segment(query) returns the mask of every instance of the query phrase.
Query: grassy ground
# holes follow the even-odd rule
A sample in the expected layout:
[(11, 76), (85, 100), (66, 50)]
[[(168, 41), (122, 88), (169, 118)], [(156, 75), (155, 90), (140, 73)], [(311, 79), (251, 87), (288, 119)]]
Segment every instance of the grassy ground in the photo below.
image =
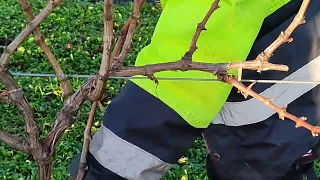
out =
[[(52, 13), (41, 25), (42, 31), (63, 69), (68, 74), (94, 74), (99, 66), (102, 40), (101, 36), (103, 24), (102, 19), (102, 15), (103, 11), (101, 3), (95, 5), (88, 3), (81, 3), (69, 0), (65, 2)], [(58, 84), (56, 78), (46, 78), (16, 77), (16, 79), (25, 92), (34, 109), (37, 120), (41, 125), (42, 132), (42, 136), (45, 136), (56, 118), (58, 110), (62, 107), (61, 92)], [(57, 148), (56, 158), (54, 162), (53, 179), (60, 180), (64, 180), (68, 176), (67, 167), (70, 163), (72, 159), (82, 148), (82, 136), (85, 125), (90, 109), (90, 104), (85, 103), (77, 116), (77, 120), (73, 126), (66, 131)], [(0, 142), (0, 179), (35, 179), (37, 173), (37, 169), (31, 158), (21, 153), (17, 153), (4, 144)], [(187, 179), (194, 180), (206, 178), (205, 162), (206, 152), (204, 144), (201, 140), (197, 140), (184, 159), (177, 163), (164, 179), (168, 180)], [(37, 73), (53, 73), (43, 54), (41, 49), (35, 45), (32, 34), (18, 49), (11, 59), (11, 71), (15, 71)], [(26, 25), (26, 18), (17, 2), (10, 0), (0, 0), (0, 39), (14, 39)], [(156, 23), (159, 17), (160, 11), (151, 6), (144, 6), (142, 13), (143, 22), (138, 33), (134, 38), (134, 48), (126, 60), (127, 64), (132, 64), (134, 61), (138, 52), (149, 42)], [(0, 104), (0, 108), (1, 120), (0, 129), (24, 135), (24, 123), (20, 114), (15, 107), (10, 105)], [(118, 33), (121, 26), (127, 18), (132, 7), (131, 4), (116, 6), (115, 13), (115, 22), (116, 32)], [(125, 82), (117, 80), (109, 82), (108, 86), (109, 94), (108, 98), (110, 99), (116, 95)], [(34, 6), (35, 13), (45, 6), (46, 1), (40, 0), (31, 0)], [(74, 89), (77, 89), (86, 79), (70, 79)], [(94, 126), (94, 130), (100, 127), (100, 121), (101, 113), (98, 113)], [(69, 51), (64, 47), (71, 42), (72, 47)], [(1, 83), (0, 88), (4, 88)]]

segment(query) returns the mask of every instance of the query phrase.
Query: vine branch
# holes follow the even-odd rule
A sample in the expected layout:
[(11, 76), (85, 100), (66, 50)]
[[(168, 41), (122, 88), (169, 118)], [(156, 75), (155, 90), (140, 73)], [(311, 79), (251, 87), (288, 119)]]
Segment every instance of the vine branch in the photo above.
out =
[(41, 150), (38, 148), (41, 146), (39, 142), (39, 128), (34, 118), (34, 113), (29, 103), (25, 97), (23, 92), (21, 88), (18, 86), (16, 82), (8, 71), (4, 71), (0, 66), (0, 77), (1, 81), (5, 84), (8, 90), (5, 94), (9, 96), (11, 102), (18, 107), (22, 114), (26, 124), (26, 130), (29, 136), (29, 142), (31, 150), (37, 151)]
[(263, 71), (271, 70), (278, 71), (287, 71), (289, 70), (288, 66), (284, 65), (279, 65), (266, 62), (261, 63), (261, 62), (255, 60), (242, 62), (230, 63), (215, 63), (217, 64), (199, 62), (187, 61), (179, 60), (179, 61), (163, 63), (152, 64), (141, 66), (123, 67), (119, 69), (114, 69), (110, 71), (110, 75), (115, 76), (123, 76), (121, 77), (127, 76), (142, 75), (153, 74), (157, 72), (166, 71), (175, 71), (179, 70), (181, 71), (194, 70), (212, 73), (215, 74), (219, 72), (226, 71), (230, 69), (237, 69), (242, 68), (240, 69), (259, 70), (263, 65)]
[[(269, 60), (273, 54), (282, 44), (287, 43), (291, 43), (293, 40), (293, 38), (290, 38), (291, 35), (298, 26), (303, 24), (306, 22), (305, 19), (305, 14), (308, 7), (310, 3), (310, 0), (303, 0), (302, 4), (296, 16), (295, 16), (293, 20), (284, 32), (281, 32), (277, 39), (272, 43), (261, 53), (256, 57), (256, 60), (259, 61), (264, 62), (269, 61)], [(263, 68), (262, 66), (259, 70), (258, 68), (258, 72), (260, 72), (264, 69)]]
[[(305, 117), (298, 117), (291, 114), (286, 111), (287, 106), (281, 108), (272, 103), (272, 99), (270, 98), (263, 97), (255, 92), (251, 89), (255, 83), (253, 83), (247, 87), (240, 82), (232, 76), (225, 74), (227, 73), (222, 73), (219, 77), (222, 81), (230, 84), (237, 88), (243, 95), (246, 99), (249, 95), (262, 102), (269, 107), (279, 114), (279, 118), (283, 120), (287, 118), (295, 122), (297, 127), (303, 127), (309, 130), (313, 136), (318, 136), (320, 132), (320, 127), (312, 125), (306, 122), (307, 118)], [(292, 42), (294, 38), (289, 38), (290, 36), (298, 26), (305, 23), (305, 13), (310, 3), (310, 0), (303, 0), (302, 4), (297, 14), (292, 21), (285, 31), (281, 33), (277, 39), (264, 50), (264, 52), (260, 53), (255, 60), (251, 61), (254, 62), (261, 63), (261, 65), (257, 72), (264, 71), (270, 69), (262, 64), (267, 64), (272, 54), (283, 44), (287, 42)]]
[(122, 50), (119, 56), (114, 58), (114, 63), (116, 63), (111, 65), (115, 66), (119, 66), (118, 65), (122, 66), (128, 53), (130, 49), (132, 40), (135, 32), (137, 21), (139, 19), (141, 6), (143, 5), (144, 1), (145, 0), (134, 0), (134, 3), (133, 12), (130, 17), (130, 23), (127, 33), (126, 38), (123, 45)]
[[(34, 29), (34, 33), (35, 39), (38, 45), (42, 48), (50, 63), (55, 73), (55, 74), (62, 75), (63, 75), (63, 71), (61, 68), (54, 55), (48, 46), (45, 41), (45, 37), (42, 34), (38, 26)], [(59, 75), (58, 79), (60, 83), (62, 89), (64, 93), (64, 97), (66, 98), (72, 94), (72, 90), (71, 86), (68, 81), (66, 77), (60, 76)], [(27, 16), (28, 21), (31, 22), (34, 18), (34, 16), (32, 12), (32, 7), (29, 1), (27, 0), (19, 0), (20, 3)]]
[[(116, 56), (118, 56), (119, 53), (122, 46), (126, 39), (129, 28), (132, 23), (135, 19), (134, 20), (134, 16), (129, 16), (128, 20), (126, 22), (122, 28), (120, 32), (120, 36), (116, 43), (112, 53), (111, 58), (110, 64), (113, 66), (114, 61)], [(144, 0), (138, 0), (137, 6), (135, 5), (134, 4), (134, 8), (137, 7), (139, 12), (140, 12), (142, 6), (144, 2)]]
[(184, 56), (183, 60), (192, 61), (192, 57), (197, 48), (197, 46), (196, 44), (200, 35), (203, 30), (208, 30), (205, 27), (206, 24), (209, 19), (213, 13), (213, 12), (219, 8), (219, 4), (220, 0), (215, 0), (212, 4), (209, 10), (203, 19), (198, 25), (194, 35), (192, 39), (192, 41), (189, 50)]
[(86, 96), (91, 90), (94, 87), (95, 83), (95, 78), (91, 78), (85, 83), (71, 96), (64, 102), (64, 106), (63, 107), (58, 114), (58, 116), (51, 130), (47, 136), (47, 137), (42, 140), (44, 147), (46, 147), (49, 153), (53, 154), (58, 141), (67, 128), (71, 126), (75, 121), (76, 116), (79, 109), (85, 100)]
[(30, 154), (30, 148), (28, 142), (21, 137), (16, 135), (13, 135), (7, 132), (1, 131), (0, 132), (0, 141), (4, 142), (5, 143), (15, 150), (23, 152), (27, 154)]
[(100, 69), (97, 76), (98, 77), (96, 83), (95, 88), (91, 94), (86, 98), (88, 98), (92, 101), (94, 101), (99, 100), (102, 96), (103, 92), (105, 89), (105, 84), (108, 78), (109, 71), (110, 67), (110, 62), (112, 51), (112, 45), (114, 40), (113, 27), (113, 0), (104, 0), (104, 27), (103, 46), (102, 61), (100, 67)]
[(255, 83), (253, 83), (249, 86), (247, 87), (240, 82), (235, 78), (233, 76), (228, 75), (220, 77), (223, 82), (226, 82), (237, 88), (243, 95), (246, 99), (249, 95), (256, 99), (262, 102), (267, 106), (274, 110), (274, 111), (278, 113), (279, 117), (279, 119), (284, 120), (287, 118), (295, 122), (296, 124), (295, 128), (302, 127), (309, 129), (313, 136), (318, 136), (320, 132), (320, 127), (316, 126), (314, 126), (306, 122), (307, 118), (305, 117), (298, 117), (287, 112), (287, 106), (281, 108), (272, 103), (273, 99), (264, 97), (255, 92), (251, 89)]
[(6, 70), (8, 69), (9, 62), (9, 58), (14, 52), (21, 43), (33, 32), (36, 27), (38, 27), (41, 22), (52, 12), (54, 8), (58, 6), (63, 0), (49, 0), (47, 6), (30, 22), (28, 24), (24, 30), (5, 48), (0, 58), (0, 69), (1, 67)]
[(11, 103), (11, 101), (8, 95), (9, 95), (9, 92), (5, 90), (0, 90), (0, 102), (3, 103)]
[(81, 159), (80, 160), (78, 173), (77, 178), (77, 180), (82, 180), (84, 177), (85, 172), (88, 167), (87, 166), (87, 154), (89, 150), (89, 146), (91, 139), (92, 135), (91, 134), (91, 130), (94, 119), (95, 114), (98, 102), (93, 102), (90, 113), (87, 123), (86, 128), (84, 132), (84, 138), (83, 147), (81, 155)]

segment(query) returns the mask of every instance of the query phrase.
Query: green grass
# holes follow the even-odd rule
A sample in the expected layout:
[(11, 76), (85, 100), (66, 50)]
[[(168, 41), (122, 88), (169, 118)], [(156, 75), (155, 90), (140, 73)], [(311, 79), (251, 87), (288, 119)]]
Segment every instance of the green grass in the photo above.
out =
[[(52, 49), (65, 73), (70, 74), (94, 74), (98, 69), (101, 58), (102, 31), (103, 27), (102, 15), (103, 11), (101, 2), (95, 5), (88, 3), (84, 3), (69, 0), (63, 3), (42, 23), (40, 27), (45, 37), (47, 37), (47, 42)], [(40, 125), (42, 132), (41, 136), (43, 137), (47, 134), (55, 120), (57, 113), (62, 108), (62, 95), (56, 78), (15, 77), (18, 83), (23, 89), (35, 112), (36, 120)], [(90, 110), (90, 105), (88, 102), (83, 105), (78, 114), (77, 119), (73, 126), (66, 131), (57, 148), (56, 157), (54, 161), (53, 179), (60, 180), (67, 179), (68, 175), (67, 168), (71, 161), (77, 153), (81, 151), (83, 138), (82, 136)], [(35, 73), (53, 73), (53, 72), (42, 51), (35, 43), (33, 35), (30, 35), (23, 44), (19, 46), (18, 50), (10, 59), (10, 71), (15, 71)], [(0, 179), (35, 179), (37, 174), (37, 169), (35, 164), (30, 157), (22, 153), (15, 152), (3, 143), (0, 143)], [(206, 178), (205, 160), (206, 154), (205, 146), (202, 140), (197, 140), (186, 155), (186, 158), (176, 164), (172, 169), (164, 178), (167, 180), (187, 179), (194, 180)], [(0, 38), (14, 39), (23, 29), (26, 23), (26, 18), (17, 1), (9, 0), (0, 0)], [(150, 5), (145, 5), (142, 11), (141, 17), (143, 21), (138, 33), (134, 38), (133, 49), (128, 56), (126, 60), (126, 64), (133, 64), (138, 53), (141, 49), (149, 43), (156, 23), (160, 15), (160, 11)], [(4, 104), (0, 104), (0, 108), (1, 120), (0, 129), (14, 133), (18, 133), (25, 136), (24, 127), (24, 123), (21, 115), (14, 106)], [(132, 4), (117, 5), (115, 9), (115, 22), (116, 32), (117, 34), (127, 18), (132, 8)], [(119, 91), (125, 82), (122, 80), (113, 80), (108, 83), (108, 99), (112, 99)], [(38, 13), (40, 9), (44, 7), (46, 1), (42, 0), (31, 0), (33, 7), (34, 13)], [(71, 83), (75, 91), (86, 80), (73, 78)], [(100, 127), (101, 113), (97, 113), (96, 121), (93, 126), (95, 130)], [(68, 43), (72, 43), (72, 47), (69, 51), (65, 47)], [(319, 169), (319, 164), (316, 164), (316, 168)], [(3, 86), (0, 82), (0, 87), (2, 90)], [(84, 35), (88, 38), (83, 39)]]

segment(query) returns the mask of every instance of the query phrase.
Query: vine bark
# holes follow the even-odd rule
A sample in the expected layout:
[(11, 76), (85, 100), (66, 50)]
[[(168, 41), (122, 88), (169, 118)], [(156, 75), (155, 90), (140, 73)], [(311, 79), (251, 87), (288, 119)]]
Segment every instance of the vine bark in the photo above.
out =
[[(49, 0), (47, 5), (35, 18), (32, 13), (32, 6), (28, 0), (19, 0), (22, 8), (25, 12), (29, 22), (25, 29), (6, 47), (0, 58), (0, 79), (6, 87), (6, 90), (0, 91), (0, 102), (5, 103), (15, 104), (21, 112), (25, 121), (28, 138), (26, 139), (20, 136), (11, 134), (0, 130), (0, 141), (4, 142), (14, 149), (31, 155), (38, 165), (39, 171), (39, 179), (44, 180), (51, 180), (52, 162), (57, 144), (66, 129), (71, 126), (74, 122), (79, 109), (84, 102), (88, 100), (94, 102), (91, 111), (87, 126), (84, 135), (84, 142), (78, 179), (83, 179), (84, 171), (86, 167), (86, 156), (90, 142), (91, 130), (92, 123), (97, 105), (103, 110), (102, 106), (99, 102), (105, 89), (106, 84), (109, 75), (120, 76), (125, 76), (144, 75), (155, 81), (154, 73), (162, 71), (178, 71), (197, 70), (213, 74), (218, 76), (222, 82), (228, 83), (237, 88), (246, 97), (250, 96), (261, 101), (267, 106), (271, 108), (279, 114), (279, 118), (283, 120), (286, 118), (290, 119), (296, 123), (296, 127), (303, 127), (311, 131), (312, 135), (317, 136), (320, 132), (320, 128), (307, 123), (305, 117), (297, 117), (287, 112), (285, 107), (281, 108), (274, 105), (269, 98), (262, 97), (251, 89), (254, 84), (247, 87), (242, 84), (234, 77), (228, 74), (228, 69), (244, 69), (255, 70), (259, 72), (271, 70), (278, 71), (288, 71), (288, 66), (284, 65), (273, 64), (268, 61), (273, 53), (284, 43), (294, 41), (290, 37), (296, 28), (305, 22), (304, 15), (311, 0), (304, 0), (298, 13), (292, 22), (285, 31), (281, 33), (275, 41), (253, 60), (237, 63), (221, 63), (217, 64), (193, 62), (191, 57), (197, 48), (196, 44), (198, 39), (205, 28), (206, 23), (214, 12), (219, 8), (219, 0), (213, 1), (212, 5), (203, 19), (198, 25), (194, 35), (189, 49), (181, 59), (174, 62), (151, 64), (145, 66), (135, 67), (124, 67), (123, 64), (127, 55), (130, 51), (131, 44), (139, 18), (141, 8), (144, 4), (144, 0), (135, 0), (132, 13), (125, 24), (122, 28), (119, 39), (114, 45), (113, 22), (113, 0), (104, 0), (104, 13), (103, 18), (104, 22), (103, 45), (102, 61), (96, 76), (90, 79), (80, 87), (77, 91), (72, 94), (71, 87), (67, 79), (62, 76), (63, 72), (50, 49), (45, 42), (45, 38), (41, 33), (38, 27), (40, 24), (63, 0)], [(37, 42), (48, 58), (49, 62), (57, 75), (61, 77), (59, 80), (64, 93), (64, 104), (57, 117), (53, 126), (48, 134), (44, 139), (40, 139), (39, 135), (40, 131), (35, 119), (33, 110), (23, 92), (11, 75), (8, 71), (9, 59), (16, 49), (33, 31)]]

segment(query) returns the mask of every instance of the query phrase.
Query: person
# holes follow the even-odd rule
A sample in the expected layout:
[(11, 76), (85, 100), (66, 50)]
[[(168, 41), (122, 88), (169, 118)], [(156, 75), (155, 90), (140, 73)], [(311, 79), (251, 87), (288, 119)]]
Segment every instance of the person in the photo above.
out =
[[(304, 128), (296, 128), (294, 122), (289, 120), (281, 121), (277, 113), (257, 100), (250, 98), (246, 99), (233, 88), (220, 112), (213, 120), (210, 126), (204, 131), (203, 136), (208, 146), (207, 168), (209, 179), (268, 180), (318, 180), (312, 162), (319, 157), (319, 138), (312, 136), (310, 132)], [(244, 79), (297, 81), (308, 82), (320, 80), (319, 72), (320, 64), (320, 1), (311, 1), (305, 16), (306, 23), (300, 26), (293, 32), (293, 43), (283, 45), (275, 52), (270, 61), (276, 64), (286, 64), (289, 68), (289, 72), (279, 72), (271, 71), (259, 73), (252, 71), (243, 71)], [(307, 117), (308, 124), (319, 125), (319, 95), (320, 90), (318, 84), (265, 84), (257, 83), (252, 89), (266, 98), (273, 98), (273, 103), (280, 107), (288, 106), (287, 111), (299, 117)], [(300, 8), (302, 0), (293, 0), (266, 18), (251, 50), (247, 59), (253, 59), (277, 38), (279, 34), (287, 28)]]
[[(203, 136), (208, 150), (207, 167), (209, 180), (274, 180), (283, 179), (316, 178), (311, 166), (316, 154), (309, 156), (303, 155), (317, 144), (318, 138), (312, 137), (310, 132), (302, 128), (296, 129), (291, 121), (278, 120), (274, 112), (252, 99), (244, 100), (236, 94), (231, 85), (220, 82), (176, 81), (159, 80), (158, 85), (149, 80), (134, 79), (128, 82), (107, 108), (103, 118), (103, 124), (92, 138), (87, 159), (88, 165), (85, 176), (86, 180), (106, 179), (115, 180), (135, 179), (144, 180), (152, 180), (161, 179), (170, 169), (188, 150), (197, 138)], [(219, 4), (221, 7), (213, 13), (206, 26), (207, 30), (201, 33), (197, 44), (198, 48), (193, 57), (193, 61), (214, 63), (227, 62), (236, 62), (254, 58), (259, 53), (279, 35), (280, 31), (284, 30), (301, 5), (301, 0), (221, 0)], [(163, 10), (154, 32), (151, 43), (140, 52), (136, 60), (136, 66), (179, 60), (189, 48), (196, 26), (203, 18), (213, 2), (209, 0), (197, 1), (189, 0), (161, 1)], [(320, 77), (313, 73), (319, 66), (319, 33), (319, 1), (311, 1), (310, 7), (306, 16), (307, 22), (294, 33), (294, 43), (280, 47), (271, 59), (273, 63), (282, 62), (290, 67), (290, 72), (264, 72), (260, 75), (254, 72), (245, 72), (243, 77), (287, 79), (315, 80)], [(277, 105), (289, 104), (288, 111), (294, 114), (308, 117), (308, 122), (315, 123), (319, 101), (313, 98), (316, 94), (316, 85), (278, 84), (272, 86), (268, 84), (258, 84), (253, 88), (257, 92), (274, 98)], [(212, 74), (198, 71), (174, 72), (166, 71), (154, 74), (158, 77), (177, 77), (212, 78)], [(80, 155), (79, 153), (68, 169), (72, 178), (77, 177)], [(229, 72), (236, 74), (236, 69)]]

